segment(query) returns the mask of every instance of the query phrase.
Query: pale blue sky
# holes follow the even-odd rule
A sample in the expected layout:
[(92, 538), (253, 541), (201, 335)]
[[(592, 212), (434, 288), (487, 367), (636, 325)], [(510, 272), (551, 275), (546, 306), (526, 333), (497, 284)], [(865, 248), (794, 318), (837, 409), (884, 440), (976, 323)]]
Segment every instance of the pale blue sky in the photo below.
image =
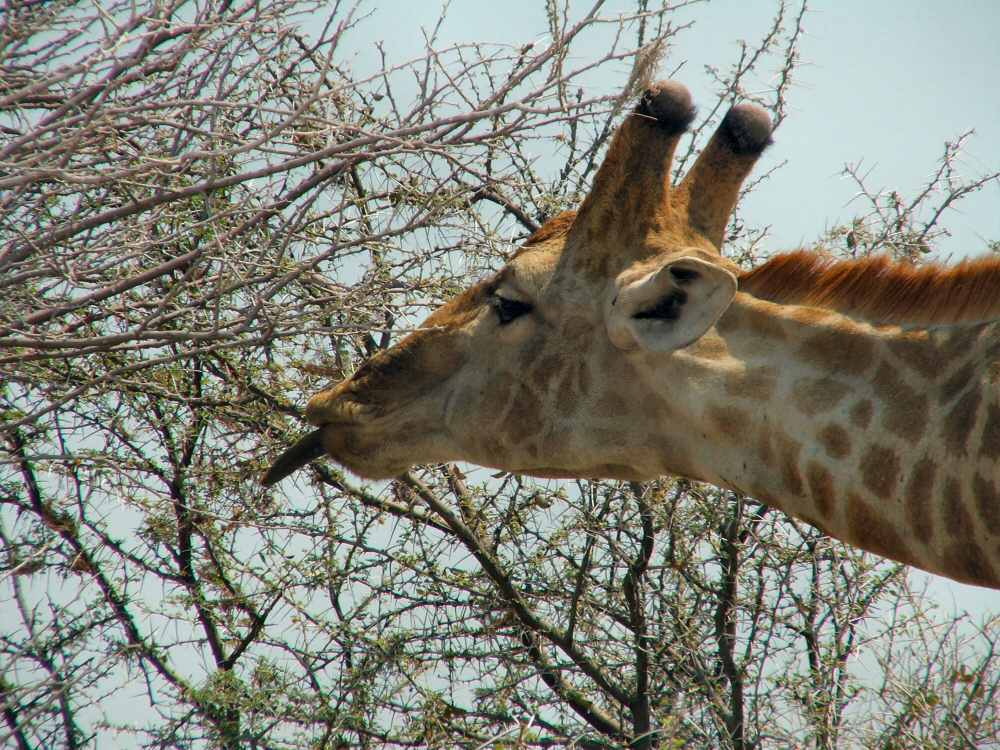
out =
[[(778, 250), (813, 240), (828, 226), (846, 221), (854, 214), (852, 185), (839, 175), (845, 163), (863, 160), (874, 167), (871, 186), (898, 189), (910, 197), (932, 170), (945, 142), (971, 127), (978, 131), (961, 160), (969, 176), (1000, 170), (1000, 3), (990, 0), (954, 0), (948, 3), (925, 0), (827, 0), (813, 3), (801, 49), (803, 63), (791, 99), (791, 113), (758, 168), (762, 171), (786, 159), (788, 164), (750, 198), (743, 214), (752, 224), (772, 226), (772, 249)], [(680, 77), (704, 104), (709, 100), (705, 65), (726, 65), (737, 54), (736, 39), (758, 40), (772, 17), (775, 4), (772, 0), (720, 0), (684, 11), (683, 20), (695, 20), (695, 26), (680, 36), (666, 64), (671, 68), (687, 60)], [(545, 38), (544, 0), (502, 0), (501, 4), (474, 0), (453, 0), (442, 41), (488, 41), (519, 43)], [(359, 55), (370, 52), (373, 38), (382, 38), (398, 61), (419, 54), (423, 45), (419, 27), (433, 25), (440, 11), (440, 0), (368, 0), (372, 15), (352, 37)], [(993, 184), (947, 215), (946, 222), (956, 235), (945, 250), (954, 254), (982, 252), (986, 239), (1000, 240), (1000, 188)], [(999, 594), (928, 577), (933, 597), (949, 608), (952, 602), (977, 614), (1000, 612)], [(108, 699), (104, 707), (121, 715), (148, 710), (137, 686), (134, 695), (123, 691)], [(630, 67), (624, 63), (617, 69), (618, 78), (602, 82), (612, 92), (625, 82)], [(592, 6), (593, 0), (570, 0), (577, 18)], [(634, 4), (628, 0), (609, 0), (605, 14)]]
[[(897, 189), (907, 198), (915, 195), (932, 171), (945, 143), (970, 128), (977, 130), (961, 161), (969, 177), (1000, 169), (1000, 43), (1000, 4), (986, 0), (945, 3), (915, 0), (825, 0), (809, 4), (796, 87), (790, 96), (791, 112), (759, 166), (759, 172), (787, 159), (787, 165), (745, 205), (745, 218), (753, 225), (770, 225), (774, 251), (813, 241), (826, 227), (847, 221), (864, 207), (849, 204), (856, 190), (841, 173), (845, 163), (862, 161), (873, 168), (869, 187)], [(710, 101), (705, 65), (725, 66), (737, 56), (737, 40), (757, 41), (768, 27), (777, 4), (772, 0), (726, 0), (699, 4), (678, 12), (678, 22), (694, 21), (694, 26), (677, 37), (665, 65), (669, 69), (686, 60), (679, 78), (692, 89), (697, 103)], [(441, 43), (478, 41), (521, 44), (548, 36), (542, 0), (508, 0), (495, 4), (472, 0), (452, 0), (440, 36)], [(361, 5), (372, 14), (346, 44), (356, 44), (361, 59), (375, 38), (385, 40), (387, 52), (397, 61), (421, 54), (423, 39), (420, 29), (434, 26), (443, 4), (438, 0), (382, 0)], [(1000, 239), (1000, 187), (994, 184), (966, 200), (944, 219), (956, 237), (942, 245), (946, 255), (981, 254), (988, 239)], [(612, 92), (626, 81), (629, 66), (623, 63), (599, 80)], [(601, 14), (610, 16), (635, 5), (631, 0), (609, 0)], [(593, 6), (592, 0), (570, 0), (571, 15), (577, 19)], [(585, 47), (576, 47), (578, 60), (585, 54)]]
[[(995, 39), (1000, 28), (1000, 3), (864, 2), (820, 2), (806, 20), (808, 34), (801, 47), (804, 66), (797, 75), (801, 84), (791, 97), (792, 113), (765, 159), (789, 159), (789, 163), (747, 208), (751, 219), (771, 223), (783, 245), (809, 240), (825, 226), (852, 217), (858, 209), (848, 203), (854, 195), (852, 183), (839, 175), (845, 163), (860, 161), (875, 166), (871, 185), (899, 189), (905, 197), (912, 197), (930, 174), (945, 143), (970, 128), (977, 130), (960, 162), (969, 176), (1000, 170), (1000, 83), (1000, 47)], [(956, 235), (943, 249), (956, 254), (983, 252), (985, 239), (1000, 239), (1000, 189), (994, 184), (973, 196), (944, 218)], [(752, 22), (751, 10), (762, 3), (739, 4)]]

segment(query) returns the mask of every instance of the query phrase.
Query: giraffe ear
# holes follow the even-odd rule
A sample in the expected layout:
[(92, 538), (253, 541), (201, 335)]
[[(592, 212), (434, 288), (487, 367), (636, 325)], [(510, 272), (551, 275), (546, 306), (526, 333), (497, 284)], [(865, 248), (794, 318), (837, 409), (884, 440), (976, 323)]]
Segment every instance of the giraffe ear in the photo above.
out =
[(619, 277), (616, 292), (606, 307), (605, 315), (609, 337), (615, 346), (624, 350), (641, 349), (658, 352), (669, 352), (689, 345), (703, 335), (728, 308), (737, 290), (737, 280), (733, 273), (719, 265), (694, 257), (682, 257), (665, 261), (658, 269), (633, 280), (628, 280), (628, 272)]

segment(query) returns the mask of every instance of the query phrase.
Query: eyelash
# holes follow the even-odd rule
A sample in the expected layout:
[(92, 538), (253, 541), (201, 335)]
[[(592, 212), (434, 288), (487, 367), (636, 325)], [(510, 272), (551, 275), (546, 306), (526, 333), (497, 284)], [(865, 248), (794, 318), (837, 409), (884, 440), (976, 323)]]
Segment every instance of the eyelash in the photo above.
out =
[(509, 324), (514, 320), (530, 312), (533, 309), (531, 304), (516, 300), (510, 299), (494, 294), (491, 299), (490, 303), (494, 310), (501, 326)]

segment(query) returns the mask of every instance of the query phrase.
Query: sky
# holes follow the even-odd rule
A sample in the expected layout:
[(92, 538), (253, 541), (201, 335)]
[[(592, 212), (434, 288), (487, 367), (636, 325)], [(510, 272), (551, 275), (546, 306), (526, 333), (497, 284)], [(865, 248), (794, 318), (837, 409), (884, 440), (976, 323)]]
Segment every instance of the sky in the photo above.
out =
[[(927, 2), (862, 2), (848, 1), (817, 3), (806, 21), (807, 35), (802, 44), (803, 69), (797, 74), (800, 84), (792, 96), (793, 111), (765, 159), (788, 159), (788, 164), (762, 194), (754, 197), (747, 211), (767, 217), (783, 244), (792, 245), (811, 240), (824, 228), (853, 217), (859, 209), (853, 184), (841, 175), (844, 165), (861, 161), (872, 167), (871, 185), (899, 190), (904, 196), (914, 196), (932, 172), (946, 142), (973, 128), (975, 132), (959, 163), (968, 177), (1000, 171), (1000, 48), (995, 41), (1000, 25), (1000, 5), (988, 2), (935, 3)], [(954, 236), (941, 250), (955, 257), (985, 252), (986, 240), (1000, 240), (1000, 186), (994, 183), (944, 216)], [(757, 3), (737, 4), (749, 17)]]
[[(943, 3), (904, 1), (823, 0), (809, 3), (801, 49), (802, 64), (796, 74), (789, 115), (755, 171), (759, 174), (781, 162), (787, 162), (766, 188), (751, 196), (743, 210), (751, 222), (770, 226), (774, 252), (814, 242), (826, 228), (846, 222), (863, 210), (852, 182), (841, 175), (846, 164), (863, 163), (870, 171), (870, 188), (897, 190), (906, 198), (916, 195), (935, 167), (945, 143), (972, 128), (976, 131), (960, 159), (963, 174), (969, 178), (1000, 169), (1000, 47), (994, 39), (1000, 28), (1000, 4), (984, 0)], [(717, 0), (678, 10), (677, 21), (694, 21), (693, 27), (679, 35), (665, 62), (666, 70), (685, 62), (678, 78), (692, 90), (696, 103), (711, 100), (706, 66), (724, 66), (735, 59), (740, 38), (755, 43), (768, 27), (776, 6), (775, 0)], [(504, 0), (501, 7), (474, 0), (451, 0), (439, 37), (441, 43), (477, 41), (518, 44), (548, 39), (543, 0)], [(372, 39), (381, 39), (396, 61), (420, 54), (424, 38), (419, 30), (433, 27), (442, 11), (440, 0), (368, 0), (361, 7), (370, 14), (355, 34), (360, 59), (373, 52)], [(988, 240), (1000, 240), (1000, 186), (993, 184), (947, 213), (944, 220), (954, 236), (939, 247), (944, 256), (959, 257), (984, 253)], [(635, 5), (632, 0), (608, 0), (601, 13), (610, 17)], [(582, 17), (593, 4), (593, 0), (567, 0), (572, 18)], [(618, 80), (602, 80), (612, 92), (624, 85), (630, 65), (621, 63)], [(576, 47), (578, 61), (582, 61), (586, 47)]]
[[(960, 161), (967, 178), (1000, 170), (1000, 20), (1000, 4), (992, 0), (961, 0), (949, 4), (924, 0), (818, 0), (810, 4), (790, 113), (756, 169), (759, 174), (782, 162), (788, 163), (747, 200), (742, 212), (753, 225), (768, 225), (774, 252), (809, 243), (828, 227), (847, 222), (860, 210), (853, 184), (841, 175), (845, 164), (862, 162), (871, 168), (870, 185), (912, 196), (932, 172), (945, 142), (972, 128), (976, 131)], [(691, 88), (696, 101), (709, 102), (709, 80), (704, 66), (725, 65), (735, 59), (738, 39), (758, 40), (774, 15), (774, 0), (719, 0), (685, 10), (679, 18), (696, 22), (677, 39), (664, 66), (671, 69), (684, 61), (679, 78)], [(441, 41), (477, 40), (519, 44), (546, 39), (544, 0), (503, 0), (502, 5), (473, 0), (452, 0)], [(420, 28), (433, 26), (441, 10), (440, 0), (369, 0), (365, 7), (371, 14), (357, 32), (359, 58), (372, 53), (371, 40), (380, 37), (398, 61), (421, 52)], [(943, 217), (954, 236), (942, 245), (942, 254), (956, 257), (984, 252), (987, 240), (1000, 240), (1000, 186), (992, 184)], [(927, 582), (928, 595), (948, 611), (966, 609), (976, 618), (1000, 611), (1000, 593), (965, 586), (914, 571), (914, 580)], [(618, 70), (619, 80), (607, 80), (608, 92), (623, 86), (631, 66), (623, 63)], [(582, 16), (594, 0), (568, 0), (574, 17)], [(634, 4), (625, 0), (609, 0), (605, 14)], [(127, 695), (114, 698), (127, 705)]]
[[(934, 171), (945, 144), (972, 128), (975, 132), (958, 159), (962, 176), (971, 179), (1000, 170), (1000, 51), (995, 37), (1000, 29), (1000, 3), (984, 0), (942, 3), (908, 0), (819, 0), (809, 3), (789, 114), (756, 168), (758, 175), (782, 162), (788, 162), (745, 202), (742, 215), (753, 226), (770, 226), (768, 250), (776, 252), (812, 243), (828, 228), (846, 223), (864, 211), (854, 183), (843, 175), (845, 164), (863, 164), (870, 190), (898, 190), (905, 199), (915, 197)], [(676, 39), (663, 65), (669, 71), (684, 62), (677, 77), (691, 89), (696, 103), (710, 101), (710, 82), (705, 66), (725, 66), (736, 58), (740, 38), (752, 43), (762, 37), (774, 14), (774, 0), (719, 0), (682, 9), (677, 20), (695, 23)], [(547, 39), (543, 0), (506, 0), (500, 5), (473, 0), (452, 0), (439, 34), (440, 43), (475, 41), (520, 44)], [(435, 26), (443, 4), (437, 0), (382, 0), (361, 5), (369, 14), (355, 36), (361, 43), (353, 52), (362, 66), (378, 38), (397, 62), (421, 54), (424, 30)], [(995, 181), (941, 217), (951, 236), (938, 243), (938, 256), (952, 259), (983, 254), (989, 240), (1000, 240), (1000, 186)], [(916, 579), (928, 583), (928, 595), (950, 610), (966, 609), (976, 617), (1000, 611), (1000, 594), (915, 572)], [(573, 18), (583, 16), (593, 4), (592, 0), (567, 0)], [(635, 5), (628, 0), (609, 0), (601, 14), (611, 15)], [(621, 63), (618, 81), (606, 80), (609, 92), (624, 85), (631, 65)]]

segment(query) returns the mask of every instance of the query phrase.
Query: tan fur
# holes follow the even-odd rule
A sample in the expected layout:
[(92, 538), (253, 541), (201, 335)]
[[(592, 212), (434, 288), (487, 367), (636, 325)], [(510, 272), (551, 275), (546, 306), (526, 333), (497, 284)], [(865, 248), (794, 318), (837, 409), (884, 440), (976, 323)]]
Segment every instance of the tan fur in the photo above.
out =
[[(671, 187), (670, 156), (691, 115), (689, 95), (675, 84), (656, 84), (618, 132), (579, 212), (560, 213), (537, 230), (501, 271), (439, 308), (417, 330), (308, 402), (305, 416), (316, 428), (277, 460), (265, 481), (275, 482), (324, 451), (349, 470), (377, 480), (397, 476), (415, 464), (463, 461), (539, 477), (604, 477), (641, 481), (671, 473), (748, 493), (843, 540), (951, 578), (1000, 589), (1000, 323), (979, 324), (1000, 317), (1000, 259), (918, 268), (878, 258), (845, 262), (803, 251), (780, 257), (744, 274), (717, 252), (743, 177), (769, 141), (770, 119), (762, 108), (735, 106), (679, 186)], [(869, 322), (911, 324), (929, 329), (912, 331)], [(677, 330), (691, 330), (693, 338), (677, 338)]]
[(933, 264), (918, 266), (894, 261), (882, 255), (854, 260), (842, 260), (811, 251), (798, 251), (776, 256), (765, 264), (740, 276), (740, 289), (762, 299), (779, 303), (822, 307), (877, 323), (908, 325), (933, 325), (991, 321), (1000, 318), (1000, 258), (982, 258), (948, 266)]
[(552, 217), (531, 235), (528, 238), (523, 244), (521, 249), (563, 237), (568, 233), (576, 216), (576, 212), (567, 210)]

